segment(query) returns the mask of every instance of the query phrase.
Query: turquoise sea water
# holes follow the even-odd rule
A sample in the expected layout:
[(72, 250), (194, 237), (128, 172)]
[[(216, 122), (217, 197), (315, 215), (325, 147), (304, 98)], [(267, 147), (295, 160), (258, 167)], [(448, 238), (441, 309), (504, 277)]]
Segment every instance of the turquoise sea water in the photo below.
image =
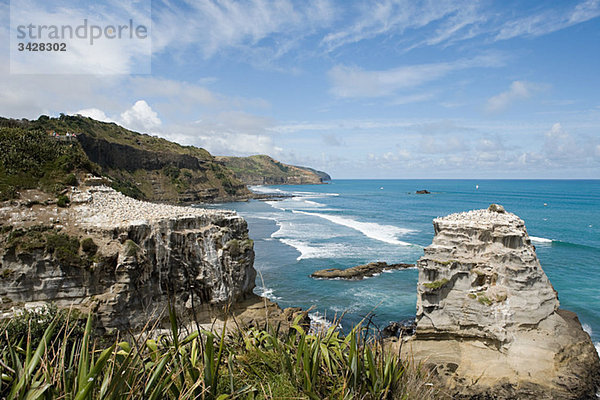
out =
[[(373, 261), (414, 263), (423, 253), (423, 247), (430, 244), (433, 236), (432, 218), (452, 213), (487, 207), (492, 203), (500, 204), (523, 219), (534, 244), (542, 266), (558, 293), (562, 307), (576, 312), (585, 328), (600, 349), (600, 180), (578, 180), (567, 181), (551, 180), (336, 180), (326, 185), (278, 186), (254, 187), (255, 191), (267, 193), (288, 193), (296, 196), (279, 201), (232, 203), (217, 206), (238, 211), (248, 222), (251, 236), (255, 242), (257, 278), (257, 293), (271, 298), (283, 306), (313, 307), (318, 316), (332, 317), (346, 312), (344, 320), (347, 325), (354, 323), (373, 310), (375, 316), (373, 320), (382, 328), (390, 322), (412, 317), (415, 313), (417, 269), (390, 272), (360, 281), (335, 281), (310, 279), (309, 274), (318, 269), (333, 267), (345, 268)], [(431, 195), (415, 195), (415, 190), (428, 189)]]

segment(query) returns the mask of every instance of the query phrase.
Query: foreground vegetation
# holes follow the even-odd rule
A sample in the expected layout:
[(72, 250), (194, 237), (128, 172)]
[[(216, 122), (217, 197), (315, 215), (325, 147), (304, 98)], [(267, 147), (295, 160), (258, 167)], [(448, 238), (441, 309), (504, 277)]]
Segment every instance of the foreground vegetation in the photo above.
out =
[(92, 317), (88, 316), (84, 327), (68, 313), (54, 310), (22, 315), (0, 326), (0, 398), (19, 399), (185, 399), (424, 399), (436, 397), (433, 386), (427, 382), (426, 374), (383, 349), (379, 340), (367, 339), (366, 330), (359, 323), (345, 338), (334, 326), (320, 333), (308, 333), (297, 321), (287, 333), (255, 328), (235, 329), (236, 334), (215, 333), (206, 331), (181, 334), (174, 312), (170, 313), (171, 327), (170, 334), (154, 338), (147, 332), (125, 341), (118, 339), (104, 346), (92, 337)]

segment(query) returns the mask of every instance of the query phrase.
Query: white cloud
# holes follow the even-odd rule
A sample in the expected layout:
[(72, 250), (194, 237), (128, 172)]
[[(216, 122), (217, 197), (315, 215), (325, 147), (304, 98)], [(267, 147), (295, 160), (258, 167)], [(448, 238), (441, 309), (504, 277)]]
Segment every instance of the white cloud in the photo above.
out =
[(439, 138), (435, 138), (431, 136), (423, 136), (419, 148), (419, 153), (435, 154), (461, 153), (469, 150), (469, 146), (463, 137), (453, 136), (448, 136)]
[(73, 114), (78, 114), (82, 116), (91, 118), (99, 121), (106, 122), (117, 122), (105, 115), (105, 112), (97, 108), (86, 108), (88, 109), (83, 109), (76, 112)]
[(486, 111), (493, 113), (503, 111), (511, 106), (514, 102), (529, 98), (543, 87), (540, 85), (525, 81), (513, 81), (508, 90), (501, 93), (488, 99), (486, 106)]
[(391, 102), (395, 105), (401, 105), (405, 104), (416, 103), (426, 101), (432, 99), (435, 95), (432, 93), (418, 93), (416, 94), (412, 94), (404, 96), (398, 96)]
[(489, 54), (467, 59), (462, 59), (452, 62), (435, 63), (405, 66), (386, 70), (370, 71), (355, 67), (340, 65), (333, 67), (328, 73), (332, 83), (331, 93), (338, 98), (352, 98), (388, 96), (400, 90), (416, 87), (428, 82), (434, 81), (454, 71), (478, 67), (489, 67), (500, 66), (503, 62), (502, 57), (494, 54)]
[(443, 30), (452, 30), (456, 32), (475, 21), (464, 11), (473, 9), (472, 2), (464, 1), (441, 0), (433, 2), (414, 2), (406, 0), (382, 0), (375, 2), (365, 2), (360, 4), (351, 23), (325, 35), (320, 43), (330, 51), (340, 47), (382, 35), (393, 34), (401, 34), (409, 30), (413, 30), (425, 27), (434, 23), (448, 18), (454, 22), (436, 32), (434, 36), (450, 36), (450, 34), (445, 34)]
[(156, 130), (156, 134), (170, 140), (186, 145), (192, 145), (204, 148), (216, 155), (238, 155), (267, 154), (276, 156), (282, 152), (281, 148), (275, 145), (268, 129), (272, 124), (271, 119), (239, 111), (225, 111), (217, 113), (204, 115), (202, 119), (189, 123), (164, 126)]
[(322, 135), (322, 139), (323, 143), (329, 146), (340, 147), (338, 146), (343, 146), (344, 144), (335, 134), (329, 133), (328, 134), (324, 134)]
[(282, 152), (282, 148), (275, 146), (271, 137), (264, 135), (257, 135), (234, 133), (220, 133), (222, 134), (202, 135), (197, 136), (198, 145), (209, 150), (212, 154), (221, 155), (242, 155), (265, 154), (276, 157)]
[[(259, 50), (262, 55), (275, 58), (287, 53), (298, 44), (298, 39), (309, 35), (319, 28), (328, 26), (335, 14), (333, 7), (328, 0), (319, 0), (308, 2), (293, 2), (289, 0), (257, 0), (242, 2), (230, 0), (206, 0), (204, 1), (187, 1), (182, 5), (178, 3), (165, 2), (157, 5), (154, 10), (155, 51), (160, 51), (189, 46), (198, 47), (205, 57), (211, 57), (219, 52), (234, 49), (238, 52)], [(275, 40), (264, 40), (271, 38)]]
[[(123, 24), (130, 20), (135, 21), (135, 26), (143, 25), (149, 32), (151, 25), (149, 7), (145, 12), (131, 5), (138, 4), (142, 9), (147, 2), (120, 2), (111, 0), (104, 3), (91, 5), (70, 0), (66, 0), (53, 7), (48, 7), (48, 2), (37, 0), (13, 0), (10, 10), (12, 26), (33, 24), (39, 26), (70, 26), (74, 29), (79, 29), (86, 24), (85, 39), (70, 38), (68, 33), (60, 40), (66, 44), (66, 51), (36, 52), (19, 52), (16, 46), (11, 46), (11, 70), (16, 73), (31, 74), (115, 74), (150, 73), (151, 43), (150, 31), (145, 39), (130, 39), (106, 38), (98, 39), (90, 45), (91, 25), (101, 28)], [(12, 34), (16, 35), (16, 29)]]
[(555, 9), (549, 10), (536, 14), (510, 21), (504, 24), (499, 30), (495, 38), (497, 40), (504, 40), (521, 36), (540, 36), (566, 28), (571, 26), (600, 16), (600, 0), (587, 0), (578, 4), (570, 10), (559, 10)]
[(359, 3), (352, 14), (344, 19), (351, 21), (325, 34), (320, 44), (329, 51), (374, 38), (396, 36), (400, 44), (412, 43), (405, 48), (406, 51), (423, 46), (446, 46), (457, 42), (484, 36), (490, 36), (497, 41), (517, 37), (540, 36), (578, 24), (600, 16), (600, 2), (596, 0), (585, 0), (572, 6), (573, 2), (546, 2), (543, 7), (537, 7), (528, 12), (524, 11), (527, 15), (516, 18), (499, 10), (483, 7), (481, 2), (440, 0), (433, 2), (414, 2), (407, 0), (380, 0), (371, 2)]
[(121, 113), (120, 118), (122, 125), (129, 129), (144, 132), (151, 132), (157, 129), (162, 123), (158, 115), (148, 104), (145, 100), (138, 100), (131, 108)]

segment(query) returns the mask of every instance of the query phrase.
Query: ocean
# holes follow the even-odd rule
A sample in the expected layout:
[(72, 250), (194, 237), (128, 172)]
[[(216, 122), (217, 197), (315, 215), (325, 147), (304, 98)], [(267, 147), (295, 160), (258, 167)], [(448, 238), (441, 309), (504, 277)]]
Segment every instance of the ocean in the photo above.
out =
[[(283, 307), (313, 307), (312, 317), (330, 319), (343, 315), (343, 326), (349, 327), (371, 313), (373, 323), (382, 329), (390, 322), (415, 317), (417, 269), (392, 271), (360, 281), (316, 280), (308, 277), (315, 270), (334, 267), (344, 268), (375, 261), (414, 263), (423, 253), (423, 248), (431, 243), (434, 234), (432, 220), (438, 216), (487, 207), (492, 203), (500, 204), (524, 220), (542, 266), (559, 295), (561, 307), (576, 312), (586, 330), (600, 350), (600, 180), (335, 180), (326, 185), (278, 186), (258, 186), (250, 188), (258, 193), (290, 194), (295, 196), (280, 200), (222, 204), (215, 207), (235, 210), (248, 221), (250, 235), (255, 244), (257, 277), (255, 292), (274, 300)], [(414, 191), (426, 189), (432, 194), (417, 195)]]

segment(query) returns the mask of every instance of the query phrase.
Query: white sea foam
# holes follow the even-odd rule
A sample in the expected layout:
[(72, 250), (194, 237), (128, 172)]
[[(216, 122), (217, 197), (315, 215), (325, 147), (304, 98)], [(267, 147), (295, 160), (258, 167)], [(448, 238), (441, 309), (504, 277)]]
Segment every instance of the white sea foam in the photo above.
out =
[(595, 345), (596, 350), (599, 356), (600, 354), (600, 342), (597, 342), (593, 345)]
[(248, 186), (248, 187), (251, 191), (255, 193), (268, 194), (280, 194), (285, 193), (285, 194), (289, 193), (278, 188), (274, 188), (267, 186), (262, 186), (256, 185), (258, 186)]
[(333, 324), (322, 315), (318, 312), (313, 313), (309, 313), (309, 317), (311, 322), (310, 325), (310, 333), (316, 333), (320, 332), (325, 331), (330, 328)]
[(312, 258), (341, 258), (345, 255), (351, 255), (351, 251), (346, 245), (339, 243), (330, 243), (312, 244), (304, 241), (286, 238), (280, 238), (279, 240), (283, 243), (295, 248), (301, 255), (297, 257), (297, 260)]
[(340, 195), (337, 193), (327, 193), (313, 192), (299, 191), (295, 191), (291, 193), (295, 196), (311, 198), (316, 197), (336, 197)]
[(280, 219), (276, 221), (276, 223), (279, 229), (271, 234), (271, 238), (286, 238), (306, 240), (323, 240), (338, 237), (339, 235), (335, 230), (324, 227), (321, 225), (305, 221), (301, 221), (294, 217), (293, 214), (289, 214), (293, 218), (289, 219)]
[(311, 206), (318, 207), (325, 207), (325, 204), (324, 204), (309, 200), (303, 200), (304, 203)]
[(281, 297), (277, 296), (274, 295), (274, 290), (270, 288), (262, 287), (257, 287), (258, 295), (264, 297), (268, 298), (270, 300), (274, 301), (281, 300)]
[(293, 213), (298, 213), (306, 215), (314, 216), (325, 219), (336, 224), (344, 226), (358, 231), (370, 238), (391, 244), (407, 246), (413, 246), (413, 244), (398, 240), (397, 237), (398, 236), (413, 232), (412, 230), (389, 225), (383, 225), (371, 222), (362, 222), (349, 218), (342, 217), (335, 215), (292, 210)]
[(270, 205), (274, 208), (284, 211), (287, 209), (281, 205), (285, 203), (282, 201), (266, 201), (265, 203)]
[(532, 242), (541, 243), (552, 243), (553, 241), (552, 239), (542, 238), (541, 237), (529, 236), (529, 237)]

